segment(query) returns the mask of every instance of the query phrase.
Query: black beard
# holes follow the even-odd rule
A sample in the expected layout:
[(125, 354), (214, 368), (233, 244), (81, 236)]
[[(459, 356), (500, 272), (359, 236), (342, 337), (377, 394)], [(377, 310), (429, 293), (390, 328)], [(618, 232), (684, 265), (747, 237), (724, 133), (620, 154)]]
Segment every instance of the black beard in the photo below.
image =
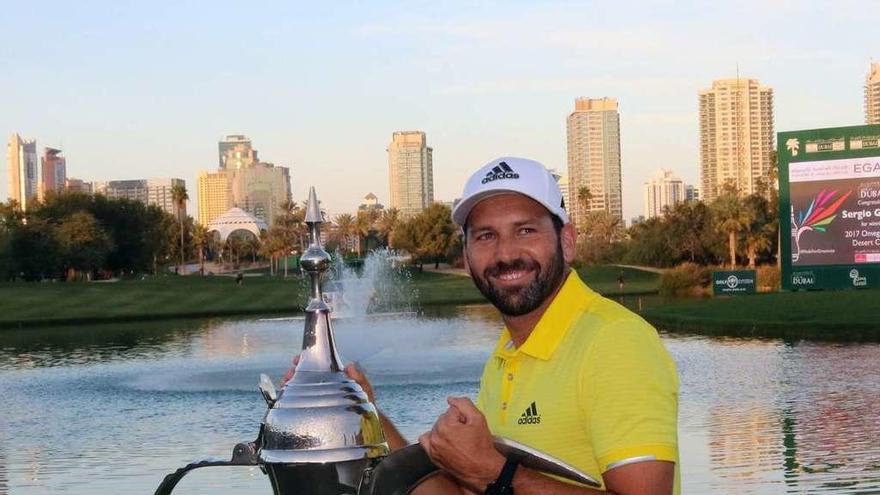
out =
[[(533, 311), (546, 301), (560, 285), (564, 277), (564, 261), (560, 242), (555, 254), (546, 270), (536, 260), (520, 258), (509, 263), (505, 262), (499, 262), (485, 269), (481, 277), (474, 273), (472, 278), (477, 288), (504, 316), (519, 316), (527, 314)], [(536, 274), (533, 280), (527, 285), (523, 287), (510, 289), (501, 289), (495, 286), (489, 281), (491, 276), (497, 276), (509, 270), (535, 270)]]

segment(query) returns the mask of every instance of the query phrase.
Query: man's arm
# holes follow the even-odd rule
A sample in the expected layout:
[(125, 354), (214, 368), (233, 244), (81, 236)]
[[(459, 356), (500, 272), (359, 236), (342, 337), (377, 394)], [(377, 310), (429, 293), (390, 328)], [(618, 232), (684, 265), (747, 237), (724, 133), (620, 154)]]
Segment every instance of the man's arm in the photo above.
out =
[[(482, 413), (467, 398), (449, 398), (450, 408), (438, 419), (430, 433), (423, 434), (419, 440), (435, 463), (449, 474), (464, 489), (463, 493), (483, 493), (489, 483), (496, 480), (506, 459), (494, 447), (492, 437)], [(673, 462), (657, 461), (647, 461), (620, 466), (603, 473), (603, 480), (608, 493), (559, 481), (532, 470), (519, 467), (513, 481), (514, 492), (518, 495), (542, 494), (551, 495), (577, 495), (611, 493), (622, 495), (641, 494), (664, 495), (673, 493), (675, 466)]]

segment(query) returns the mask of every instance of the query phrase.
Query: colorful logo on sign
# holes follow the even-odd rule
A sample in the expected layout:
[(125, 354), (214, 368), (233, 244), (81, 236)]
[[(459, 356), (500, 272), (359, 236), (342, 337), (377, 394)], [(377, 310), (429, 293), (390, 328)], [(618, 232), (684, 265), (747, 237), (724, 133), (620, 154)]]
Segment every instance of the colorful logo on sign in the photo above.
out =
[(837, 190), (830, 191), (822, 189), (819, 193), (811, 202), (806, 211), (799, 212), (796, 219), (792, 211), (792, 233), (795, 244), (795, 249), (792, 254), (792, 261), (798, 261), (801, 249), (800, 242), (801, 235), (807, 232), (816, 231), (825, 233), (829, 225), (833, 222), (836, 217), (836, 212), (847, 198), (851, 195), (852, 191), (849, 191), (836, 199), (834, 199), (838, 192)]

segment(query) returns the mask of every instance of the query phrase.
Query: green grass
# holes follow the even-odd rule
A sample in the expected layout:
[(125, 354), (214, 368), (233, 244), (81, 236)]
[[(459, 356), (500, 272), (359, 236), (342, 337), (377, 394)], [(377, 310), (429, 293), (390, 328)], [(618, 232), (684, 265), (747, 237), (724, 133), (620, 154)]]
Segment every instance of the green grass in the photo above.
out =
[[(636, 295), (657, 293), (659, 289), (660, 275), (656, 273), (632, 268), (621, 268), (614, 266), (601, 265), (587, 267), (577, 270), (584, 282), (594, 290), (606, 296), (621, 295)], [(622, 272), (624, 280), (624, 290), (619, 289), (617, 278)]]
[(797, 339), (801, 338), (856, 341), (866, 340), (875, 341), (880, 340), (880, 324), (877, 319), (880, 302), (880, 290), (849, 290), (841, 291), (768, 293), (737, 297), (705, 299), (651, 307), (644, 310), (642, 316), (659, 327), (674, 331), (691, 331), (703, 334), (716, 334), (789, 338)]
[[(12, 327), (154, 320), (179, 318), (261, 314), (295, 314), (306, 303), (305, 284), (297, 276), (286, 279), (278, 277), (246, 277), (242, 286), (237, 286), (233, 277), (166, 276), (142, 280), (126, 280), (109, 283), (0, 283), (0, 327)], [(479, 303), (486, 302), (468, 277), (430, 272), (413, 272), (412, 280), (422, 305)], [(582, 275), (594, 289), (616, 294), (618, 269), (614, 267), (597, 267), (583, 270)], [(656, 291), (658, 275), (624, 268), (626, 291)]]
[(182, 277), (168, 276), (144, 280), (128, 280), (110, 283), (14, 283), (0, 284), (0, 327), (6, 327), (111, 321), (125, 321), (248, 314), (296, 313), (304, 301), (301, 280), (263, 277), (248, 277), (240, 287), (232, 277)]

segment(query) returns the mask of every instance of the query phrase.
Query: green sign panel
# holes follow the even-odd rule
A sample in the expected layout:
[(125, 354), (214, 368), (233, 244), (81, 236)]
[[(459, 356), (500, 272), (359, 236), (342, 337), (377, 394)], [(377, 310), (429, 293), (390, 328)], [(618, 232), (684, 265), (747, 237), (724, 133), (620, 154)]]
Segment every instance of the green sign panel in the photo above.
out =
[(753, 270), (740, 270), (736, 271), (717, 271), (713, 272), (713, 295), (731, 295), (754, 294), (756, 290), (756, 272)]
[(784, 132), (778, 134), (779, 193), (782, 270), (782, 287), (787, 290), (880, 287), (880, 125), (859, 126)]

